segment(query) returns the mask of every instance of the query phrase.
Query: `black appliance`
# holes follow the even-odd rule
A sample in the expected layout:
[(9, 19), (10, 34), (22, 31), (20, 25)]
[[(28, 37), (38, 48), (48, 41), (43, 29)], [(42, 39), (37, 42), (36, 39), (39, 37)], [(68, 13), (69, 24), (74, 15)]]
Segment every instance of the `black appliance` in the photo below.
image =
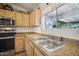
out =
[(0, 17), (0, 56), (13, 56), (15, 52), (15, 20), (8, 18), (4, 17)]
[(15, 27), (15, 20), (7, 17), (0, 17), (0, 26), (8, 26)]

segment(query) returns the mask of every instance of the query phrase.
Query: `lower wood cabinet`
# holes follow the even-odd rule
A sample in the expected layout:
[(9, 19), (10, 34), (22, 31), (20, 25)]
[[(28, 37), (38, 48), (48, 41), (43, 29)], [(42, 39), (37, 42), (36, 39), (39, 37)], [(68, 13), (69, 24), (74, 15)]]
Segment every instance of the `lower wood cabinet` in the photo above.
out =
[(23, 53), (19, 53), (14, 56), (26, 56), (26, 52), (21, 52)]
[(17, 53), (25, 51), (25, 38), (23, 37), (16, 37), (15, 40), (15, 53)]
[(27, 56), (43, 56), (43, 55), (33, 43), (28, 37), (30, 37), (29, 35), (26, 40), (26, 50)]
[(33, 56), (33, 44), (28, 40), (30, 39), (26, 39), (26, 50), (27, 56)]
[[(43, 56), (43, 55), (40, 51), (33, 43), (30, 39), (21, 35), (20, 36), (16, 36), (15, 41), (15, 51), (16, 55), (21, 55), (34, 56)], [(23, 53), (24, 51), (25, 53)], [(29, 35), (29, 37), (30, 37), (30, 36)], [(25, 51), (26, 51), (27, 52), (25, 52)]]
[(34, 56), (43, 56), (43, 55), (35, 46), (34, 49)]

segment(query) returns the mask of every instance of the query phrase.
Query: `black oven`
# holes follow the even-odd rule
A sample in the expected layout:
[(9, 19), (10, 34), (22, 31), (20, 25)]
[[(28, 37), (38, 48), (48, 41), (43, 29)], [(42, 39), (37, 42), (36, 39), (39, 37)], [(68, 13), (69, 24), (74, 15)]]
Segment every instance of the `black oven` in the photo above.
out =
[(14, 38), (15, 33), (0, 33), (0, 52), (3, 52), (15, 49), (15, 36)]
[(14, 42), (14, 38), (7, 38), (5, 39), (0, 39), (0, 52), (3, 52), (15, 49), (14, 44), (15, 40)]
[(5, 56), (10, 55), (14, 55), (15, 49), (15, 20), (8, 18), (4, 17), (0, 17), (0, 56), (2, 56), (7, 55)]

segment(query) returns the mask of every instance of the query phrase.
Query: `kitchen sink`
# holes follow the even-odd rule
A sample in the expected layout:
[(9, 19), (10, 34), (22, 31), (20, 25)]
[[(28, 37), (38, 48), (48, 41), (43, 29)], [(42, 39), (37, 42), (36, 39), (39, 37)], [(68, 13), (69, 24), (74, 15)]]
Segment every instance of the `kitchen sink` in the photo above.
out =
[(40, 42), (44, 41), (48, 38), (44, 37), (38, 38), (40, 37), (36, 38), (38, 39), (34, 39), (37, 43)]
[(45, 41), (47, 39), (45, 38), (40, 38), (36, 39), (37, 44), (39, 42)]
[(39, 36), (34, 39), (36, 43), (37, 43), (43, 48), (49, 52), (52, 52), (58, 49), (63, 47), (64, 46), (66, 45), (62, 42), (58, 41), (54, 39), (50, 39), (44, 36)]
[(50, 39), (46, 40), (42, 40), (38, 42), (41, 46), (49, 52), (53, 52), (53, 51), (58, 49), (66, 45), (63, 44), (65, 43), (55, 40)]
[(50, 39), (52, 40), (47, 39), (49, 40), (45, 40), (38, 42), (42, 45), (44, 45), (53, 44), (51, 45), (59, 46), (63, 44), (62, 42), (55, 40)]

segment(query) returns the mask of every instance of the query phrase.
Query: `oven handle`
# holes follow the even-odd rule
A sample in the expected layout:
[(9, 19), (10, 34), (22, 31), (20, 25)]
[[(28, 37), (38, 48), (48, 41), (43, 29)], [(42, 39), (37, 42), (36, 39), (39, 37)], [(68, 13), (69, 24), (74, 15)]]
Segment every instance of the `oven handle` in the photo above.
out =
[(0, 38), (1, 41), (1, 39), (5, 39), (16, 38), (14, 36), (10, 37), (4, 37)]

